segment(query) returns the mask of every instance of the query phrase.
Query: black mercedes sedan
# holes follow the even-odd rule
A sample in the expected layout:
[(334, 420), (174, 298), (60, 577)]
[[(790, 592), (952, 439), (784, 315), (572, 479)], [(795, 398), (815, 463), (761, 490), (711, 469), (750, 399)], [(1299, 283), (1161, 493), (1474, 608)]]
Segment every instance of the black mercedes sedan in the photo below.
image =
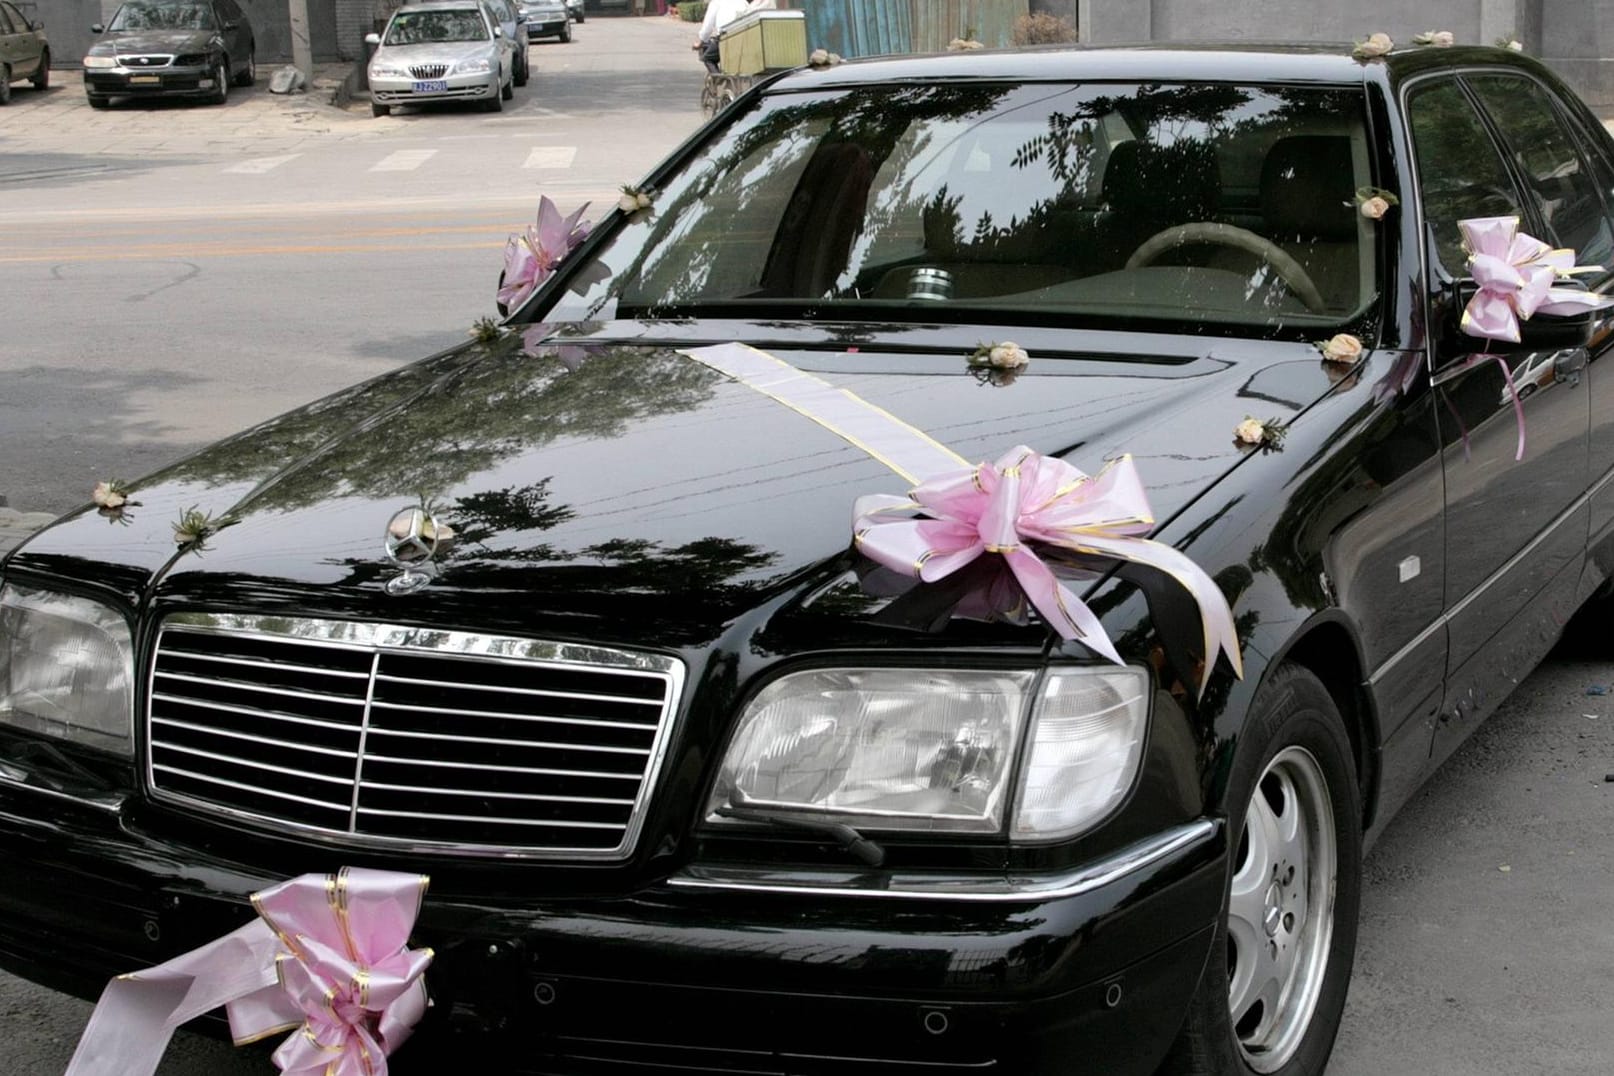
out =
[(231, 85), (252, 86), (256, 78), (255, 41), (251, 23), (234, 0), (130, 0), (119, 7), (108, 24), (91, 27), (102, 38), (94, 43), (83, 59), (85, 89), (88, 102), (93, 108), (107, 108), (114, 97), (191, 97), (222, 105), (227, 101)]
[(1325, 1071), (1352, 973), (1363, 853), (1403, 802), (1550, 649), (1572, 612), (1607, 589), (1614, 551), (1614, 376), (1597, 291), (1614, 261), (1614, 144), (1584, 105), (1535, 60), (1491, 47), (1377, 48), (1370, 46), (993, 51), (828, 65), (775, 76), (730, 106), (591, 226), (551, 205), (506, 258), (504, 323), (483, 322), (472, 341), (268, 422), (126, 486), (113, 484), (0, 562), (0, 966), (81, 996), (254, 921), (249, 896), (287, 878), (351, 866), (429, 875), (410, 944), (436, 952), (424, 981), (433, 1001), (398, 1063), (443, 1045), (495, 1072), (1317, 1074)]

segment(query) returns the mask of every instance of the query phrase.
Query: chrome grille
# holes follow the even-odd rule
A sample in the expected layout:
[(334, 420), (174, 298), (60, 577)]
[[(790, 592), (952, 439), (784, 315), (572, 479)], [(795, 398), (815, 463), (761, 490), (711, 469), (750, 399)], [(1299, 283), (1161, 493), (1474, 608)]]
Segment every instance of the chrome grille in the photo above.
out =
[(424, 65), (416, 65), (409, 68), (410, 73), (415, 79), (428, 80), (441, 79), (447, 74), (448, 64), (426, 64)]
[(169, 66), (175, 60), (173, 55), (151, 54), (147, 55), (118, 56), (118, 63), (127, 68), (144, 68)]
[(164, 621), (150, 674), (147, 768), (150, 787), (156, 798), (356, 843), (395, 844), (460, 852), (619, 859), (629, 853), (658, 767), (682, 681), (682, 664), (661, 656), (512, 638), (325, 620), (187, 614)]

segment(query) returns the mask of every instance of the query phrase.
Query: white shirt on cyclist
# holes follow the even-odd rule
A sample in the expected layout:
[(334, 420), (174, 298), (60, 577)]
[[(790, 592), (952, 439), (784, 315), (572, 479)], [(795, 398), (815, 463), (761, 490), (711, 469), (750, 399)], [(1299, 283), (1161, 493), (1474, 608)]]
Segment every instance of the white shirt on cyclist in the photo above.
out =
[(704, 19), (699, 34), (700, 41), (704, 43), (716, 37), (726, 25), (747, 13), (750, 5), (744, 0), (710, 0), (707, 6)]

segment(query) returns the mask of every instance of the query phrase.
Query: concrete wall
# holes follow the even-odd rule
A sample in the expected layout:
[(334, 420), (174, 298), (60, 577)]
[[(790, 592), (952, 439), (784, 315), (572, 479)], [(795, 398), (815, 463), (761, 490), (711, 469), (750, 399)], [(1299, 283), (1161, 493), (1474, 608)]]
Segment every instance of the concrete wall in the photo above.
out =
[(1419, 0), (1352, 0), (1346, 3), (1324, 3), (1314, 0), (1077, 0), (1082, 40), (1091, 43), (1208, 40), (1286, 41), (1351, 41), (1381, 29), (1399, 42), (1407, 42), (1421, 30), (1450, 29), (1460, 42), (1490, 43), (1500, 36), (1517, 37), (1530, 53), (1545, 60), (1599, 111), (1614, 111), (1614, 0)]
[(79, 68), (82, 58), (96, 37), (89, 29), (90, 25), (104, 21), (102, 6), (99, 0), (37, 0), (33, 3), (17, 3), (13, 4), (30, 20), (43, 20), (52, 55), (52, 66), (59, 68)]

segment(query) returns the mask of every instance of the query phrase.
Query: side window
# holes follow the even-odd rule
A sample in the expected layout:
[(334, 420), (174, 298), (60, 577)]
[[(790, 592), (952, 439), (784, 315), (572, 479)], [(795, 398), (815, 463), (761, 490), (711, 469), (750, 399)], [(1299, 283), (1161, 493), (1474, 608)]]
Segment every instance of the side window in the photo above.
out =
[(0, 4), (0, 34), (19, 33), (23, 31), (26, 27), (26, 23), (20, 23), (14, 28), (9, 21), (6, 7)]
[(1565, 127), (1547, 92), (1534, 81), (1518, 77), (1489, 75), (1469, 79), (1470, 85), (1510, 147), (1531, 199), (1552, 232), (1558, 245), (1575, 249), (1582, 264), (1607, 264), (1614, 251), (1614, 239), (1597, 185), (1569, 130)]
[(1516, 215), (1521, 212), (1518, 194), (1495, 145), (1459, 85), (1451, 80), (1415, 88), (1408, 96), (1408, 109), (1425, 217), (1439, 261), (1451, 276), (1464, 276), (1466, 255), (1462, 250), (1457, 222), (1465, 218)]

